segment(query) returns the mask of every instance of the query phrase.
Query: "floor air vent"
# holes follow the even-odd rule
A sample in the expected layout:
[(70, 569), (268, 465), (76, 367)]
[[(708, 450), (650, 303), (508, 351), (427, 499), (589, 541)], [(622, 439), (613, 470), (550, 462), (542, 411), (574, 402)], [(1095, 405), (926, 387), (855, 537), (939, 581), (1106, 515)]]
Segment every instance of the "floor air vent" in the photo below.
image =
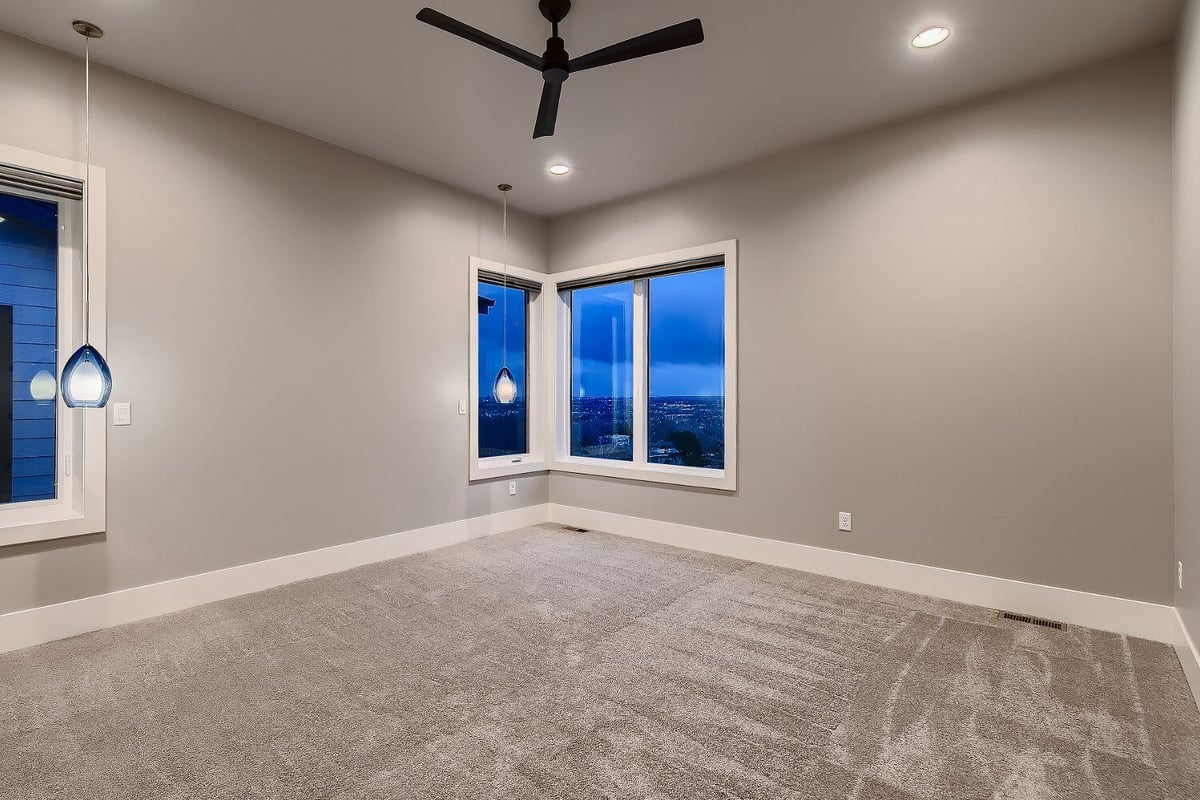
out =
[(574, 532), (578, 533), (589, 532), (589, 529), (571, 526), (563, 525), (560, 526), (561, 530), (569, 532)]
[(1002, 611), (997, 613), (1000, 618), (1013, 621), (1052, 629), (1060, 631), (1066, 630), (1066, 626), (1064, 623), (1006, 611)]

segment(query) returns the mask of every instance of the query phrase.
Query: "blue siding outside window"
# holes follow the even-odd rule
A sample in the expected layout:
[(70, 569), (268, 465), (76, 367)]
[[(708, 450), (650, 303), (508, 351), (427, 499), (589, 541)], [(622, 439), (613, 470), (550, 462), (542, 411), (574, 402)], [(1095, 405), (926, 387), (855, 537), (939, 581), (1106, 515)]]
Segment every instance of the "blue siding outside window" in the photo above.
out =
[[(58, 209), (55, 203), (0, 193), (0, 306), (11, 309), (11, 331), (4, 331), (4, 335), (11, 335), (11, 364), (0, 364), (0, 370), (11, 370), (11, 393), (0, 393), (0, 399), (10, 400), (0, 411), (11, 419), (11, 501), (15, 503), (55, 498), (56, 428), (56, 401), (34, 401), (31, 388), (32, 379), (43, 369), (57, 378), (57, 353)], [(0, 352), (10, 351), (6, 341)]]

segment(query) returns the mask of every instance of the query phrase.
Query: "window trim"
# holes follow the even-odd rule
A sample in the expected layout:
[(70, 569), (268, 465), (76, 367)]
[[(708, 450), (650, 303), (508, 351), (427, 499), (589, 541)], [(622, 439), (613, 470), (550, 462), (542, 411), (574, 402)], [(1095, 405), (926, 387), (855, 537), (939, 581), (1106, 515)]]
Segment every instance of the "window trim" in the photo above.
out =
[(473, 482), (546, 471), (548, 467), (547, 455), (549, 434), (544, 411), (547, 407), (544, 370), (547, 362), (544, 356), (545, 343), (544, 326), (546, 299), (546, 275), (510, 265), (506, 266), (508, 277), (524, 284), (533, 284), (540, 288), (536, 296), (530, 298), (527, 308), (526, 379), (526, 421), (529, 449), (525, 454), (484, 458), (478, 456), (479, 425), (478, 332), (478, 283), (481, 273), (496, 277), (504, 273), (505, 265), (471, 256), (468, 269), (469, 362), (468, 405), (469, 427), (468, 448), (469, 480)]
[[(0, 547), (105, 532), (106, 525), (107, 410), (67, 409), (58, 390), (56, 397), (56, 499), (0, 506)], [(106, 204), (105, 169), (79, 162), (0, 144), (0, 163), (88, 183), (85, 196), (90, 216), (90, 262), (91, 344), (106, 353)], [(81, 238), (74, 235), (82, 221), (82, 204), (73, 208), (60, 202), (60, 231), (58, 285), (57, 379), (70, 355), (82, 342), (82, 309)], [(6, 188), (5, 193), (20, 193)]]
[[(738, 240), (725, 241), (644, 256), (547, 275), (543, 295), (552, 300), (553, 306), (547, 313), (553, 319), (547, 323), (554, 332), (553, 373), (551, 382), (554, 435), (549, 468), (555, 471), (731, 491), (737, 490), (737, 280)], [(678, 265), (707, 260), (723, 262), (725, 271), (725, 468), (720, 470), (649, 463), (647, 435), (648, 367), (648, 324), (644, 288), (648, 279), (656, 274), (672, 272)], [(570, 455), (570, 418), (571, 314), (569, 296), (571, 285), (601, 279), (614, 281), (635, 278), (634, 329), (634, 460), (630, 463)]]

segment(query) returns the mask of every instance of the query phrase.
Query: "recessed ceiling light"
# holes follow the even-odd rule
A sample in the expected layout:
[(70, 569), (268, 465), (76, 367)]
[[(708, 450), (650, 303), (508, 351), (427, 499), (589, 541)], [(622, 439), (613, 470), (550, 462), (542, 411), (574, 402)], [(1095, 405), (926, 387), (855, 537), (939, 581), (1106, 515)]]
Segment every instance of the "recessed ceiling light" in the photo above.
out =
[(911, 43), (913, 47), (921, 49), (933, 47), (942, 43), (948, 39), (951, 34), (950, 28), (942, 26), (935, 26), (922, 31), (913, 38)]
[(571, 171), (571, 167), (564, 164), (555, 164), (548, 167), (548, 172), (553, 175), (558, 176), (563, 176), (569, 174)]

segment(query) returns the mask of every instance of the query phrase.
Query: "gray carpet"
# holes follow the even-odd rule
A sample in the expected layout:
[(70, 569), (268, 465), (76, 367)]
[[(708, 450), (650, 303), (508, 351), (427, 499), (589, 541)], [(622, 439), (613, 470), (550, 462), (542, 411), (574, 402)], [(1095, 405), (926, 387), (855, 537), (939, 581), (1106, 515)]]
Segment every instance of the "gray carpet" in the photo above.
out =
[(952, 798), (1200, 799), (1200, 718), (1174, 653), (1165, 645), (1077, 628), (1062, 633), (998, 620), (992, 612), (810, 575), (594, 533), (570, 533), (545, 525), (405, 558), (0, 657), (0, 797), (42, 800), (252, 798), (331, 800), (434, 798), (704, 798), (860, 800)]

